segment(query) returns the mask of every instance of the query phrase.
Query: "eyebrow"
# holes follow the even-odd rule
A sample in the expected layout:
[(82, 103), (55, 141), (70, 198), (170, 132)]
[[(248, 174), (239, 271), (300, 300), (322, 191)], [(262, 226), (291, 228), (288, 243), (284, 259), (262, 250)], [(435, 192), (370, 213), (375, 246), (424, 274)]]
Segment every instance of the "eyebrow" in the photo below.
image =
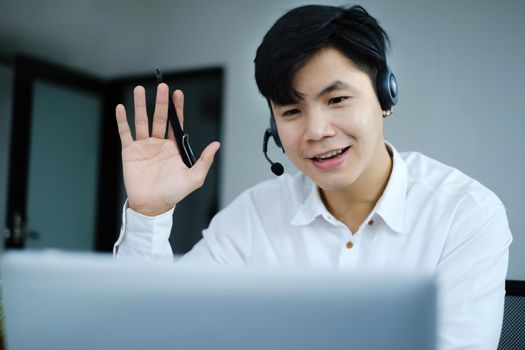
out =
[(336, 80), (322, 90), (317, 94), (317, 97), (321, 97), (334, 91), (346, 89), (351, 89), (351, 86), (339, 80)]
[[(334, 91), (347, 89), (351, 90), (355, 89), (352, 86), (346, 83), (339, 80), (337, 80), (331, 83), (318, 93), (316, 97), (319, 98), (330, 93)], [(303, 94), (298, 92), (299, 97), (299, 101), (290, 103), (288, 104), (281, 105), (274, 103), (276, 102), (271, 102), (273, 103), (275, 107), (280, 108), (286, 107), (290, 105), (294, 105), (299, 103), (304, 100), (303, 99)]]

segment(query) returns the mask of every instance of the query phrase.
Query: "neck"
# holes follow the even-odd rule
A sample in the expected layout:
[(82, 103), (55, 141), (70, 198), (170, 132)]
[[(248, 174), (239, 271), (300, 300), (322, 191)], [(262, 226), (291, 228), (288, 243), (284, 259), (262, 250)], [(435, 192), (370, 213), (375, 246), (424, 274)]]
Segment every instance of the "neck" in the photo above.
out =
[(344, 189), (329, 191), (320, 190), (323, 201), (332, 215), (345, 224), (355, 233), (362, 222), (371, 212), (382, 195), (388, 183), (392, 167), (392, 158), (385, 144), (378, 151), (377, 158), (373, 161), (376, 165), (368, 169), (350, 186)]

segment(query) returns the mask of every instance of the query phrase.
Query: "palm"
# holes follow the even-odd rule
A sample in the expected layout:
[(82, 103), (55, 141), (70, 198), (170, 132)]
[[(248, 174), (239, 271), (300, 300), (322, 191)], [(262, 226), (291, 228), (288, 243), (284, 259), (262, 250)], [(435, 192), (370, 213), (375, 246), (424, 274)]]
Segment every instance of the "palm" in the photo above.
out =
[(125, 184), (129, 201), (138, 207), (142, 207), (150, 203), (157, 203), (162, 207), (170, 207), (170, 203), (174, 203), (179, 201), (185, 196), (178, 187), (184, 184), (188, 169), (182, 161), (174, 143), (170, 141), (152, 138), (144, 140), (140, 140), (123, 149), (122, 154), (124, 177)]
[[(219, 144), (211, 144), (206, 148), (201, 157), (193, 167), (189, 168), (184, 164), (174, 139), (173, 133), (169, 132), (168, 139), (163, 138), (167, 117), (167, 110), (166, 105), (162, 105), (162, 97), (167, 98), (167, 91), (161, 91), (161, 86), (159, 86), (152, 133), (151, 137), (147, 128), (147, 115), (144, 123), (145, 109), (141, 120), (140, 112), (142, 95), (140, 89), (135, 91), (135, 100), (137, 140), (132, 140), (123, 106), (117, 106), (117, 120), (122, 143), (122, 156), (124, 179), (127, 194), (130, 207), (146, 215), (156, 215), (168, 210), (201, 185), (212, 161)], [(176, 105), (179, 109), (178, 114), (182, 116), (182, 96), (178, 101), (174, 98)]]

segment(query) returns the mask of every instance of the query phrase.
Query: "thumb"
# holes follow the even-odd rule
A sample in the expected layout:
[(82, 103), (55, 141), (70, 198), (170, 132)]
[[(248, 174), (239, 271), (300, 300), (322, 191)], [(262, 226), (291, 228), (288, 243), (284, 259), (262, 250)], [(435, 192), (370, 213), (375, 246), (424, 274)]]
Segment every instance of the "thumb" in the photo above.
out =
[(213, 163), (214, 157), (216, 153), (220, 147), (220, 142), (214, 141), (205, 148), (201, 154), (201, 155), (190, 171), (192, 175), (197, 181), (198, 188), (199, 186), (200, 188), (203, 184), (207, 174), (210, 168)]

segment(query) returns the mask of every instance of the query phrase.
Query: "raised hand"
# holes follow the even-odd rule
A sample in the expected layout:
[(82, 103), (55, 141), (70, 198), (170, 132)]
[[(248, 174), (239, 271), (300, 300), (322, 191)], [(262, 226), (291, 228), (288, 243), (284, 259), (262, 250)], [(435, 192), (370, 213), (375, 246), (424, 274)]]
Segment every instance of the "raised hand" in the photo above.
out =
[[(168, 129), (168, 139), (165, 138), (169, 99), (169, 87), (162, 82), (158, 87), (151, 135), (149, 131), (145, 97), (145, 89), (141, 86), (137, 86), (134, 90), (135, 124), (136, 140), (133, 140), (128, 123), (124, 106), (120, 104), (116, 107), (116, 118), (122, 146), (122, 156), (124, 180), (130, 208), (142, 214), (150, 216), (158, 215), (170, 209), (193, 191), (202, 186), (209, 169), (213, 162), (214, 156), (221, 145), (217, 142), (212, 142), (205, 148), (200, 157), (192, 168), (188, 168), (184, 163), (180, 155), (171, 126)], [(176, 90), (173, 94), (172, 99), (181, 125), (183, 125), (184, 115), (183, 111), (184, 99), (182, 91)]]

